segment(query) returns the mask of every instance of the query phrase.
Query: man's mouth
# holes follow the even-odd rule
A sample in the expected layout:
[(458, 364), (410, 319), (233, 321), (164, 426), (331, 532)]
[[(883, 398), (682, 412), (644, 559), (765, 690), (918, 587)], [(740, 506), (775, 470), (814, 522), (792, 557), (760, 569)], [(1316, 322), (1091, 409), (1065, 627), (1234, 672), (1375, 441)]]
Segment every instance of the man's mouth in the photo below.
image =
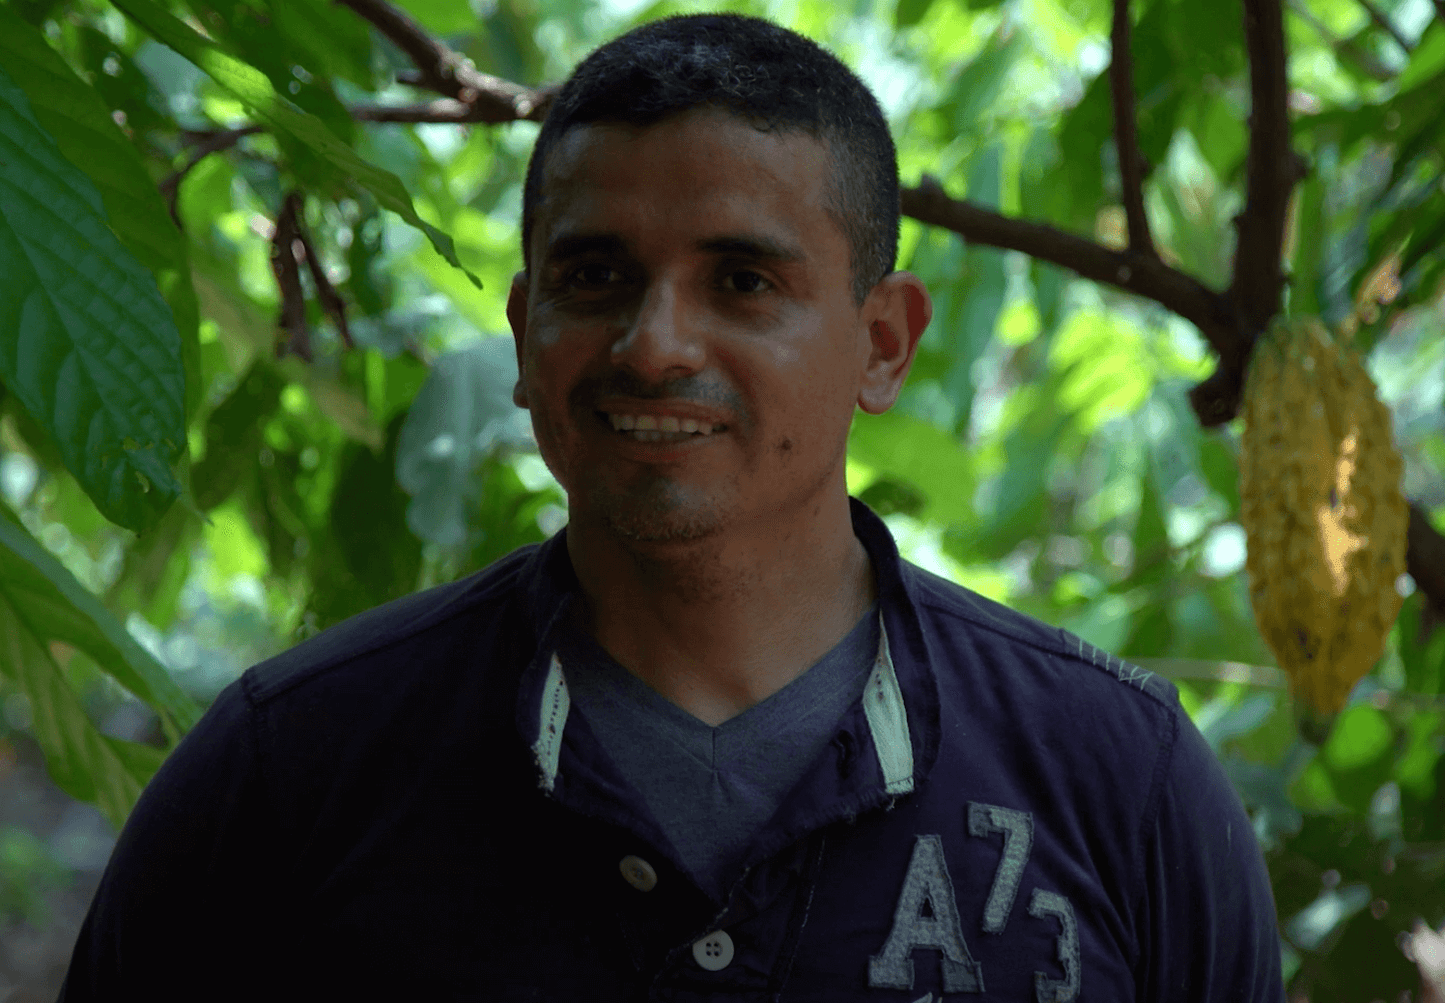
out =
[(669, 415), (633, 415), (606, 413), (606, 417), (615, 431), (636, 441), (643, 442), (679, 442), (694, 438), (700, 438), (725, 430), (726, 425)]

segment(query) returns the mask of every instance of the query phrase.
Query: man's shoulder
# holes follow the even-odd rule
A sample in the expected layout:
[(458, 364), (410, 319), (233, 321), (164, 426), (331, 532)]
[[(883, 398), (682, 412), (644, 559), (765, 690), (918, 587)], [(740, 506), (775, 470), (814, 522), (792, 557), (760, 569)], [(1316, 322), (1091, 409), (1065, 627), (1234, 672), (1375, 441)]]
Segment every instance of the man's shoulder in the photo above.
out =
[[(486, 643), (483, 635), (498, 628), (498, 614), (517, 597), (523, 586), (528, 564), (540, 545), (526, 545), (483, 569), (458, 580), (428, 588), (363, 611), (254, 666), (245, 673), (245, 685), (251, 700), (262, 704), (319, 678), (335, 675), (340, 668), (362, 664), (396, 664), (400, 658), (387, 658), (388, 653), (419, 651), (446, 645), (458, 635), (466, 635), (476, 644)], [(520, 622), (508, 621), (514, 629), (525, 626)]]
[(1011, 608), (909, 562), (902, 563), (924, 620), (946, 638), (968, 637), (972, 643), (1032, 661), (1043, 659), (1083, 685), (1103, 683), (1108, 689), (1121, 687), (1174, 711), (1178, 706), (1177, 690), (1167, 679), (1100, 649), (1067, 630), (1049, 625), (1030, 615)]

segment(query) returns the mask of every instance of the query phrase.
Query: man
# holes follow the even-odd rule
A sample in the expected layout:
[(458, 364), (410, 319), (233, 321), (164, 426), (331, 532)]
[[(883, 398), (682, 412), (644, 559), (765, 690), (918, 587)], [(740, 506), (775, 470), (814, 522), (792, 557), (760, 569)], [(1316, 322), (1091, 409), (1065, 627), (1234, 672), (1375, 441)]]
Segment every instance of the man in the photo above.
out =
[(250, 671), (225, 691), (148, 787), (119, 841), (75, 951), (65, 999), (785, 1000), (836, 1003), (879, 1000), (1198, 1001), (1283, 999), (1271, 889), (1247, 816), (1169, 685), (1082, 642), (902, 562), (881, 520), (845, 494), (845, 442), (855, 406), (878, 413), (893, 405), (932, 310), (924, 286), (894, 265), (898, 219), (896, 156), (877, 102), (848, 70), (812, 43), (757, 19), (707, 15), (650, 23), (592, 54), (565, 85), (539, 136), (526, 184), (523, 271), (507, 302), (521, 373), (514, 393), (571, 505), (568, 528), (472, 577), (366, 613)]

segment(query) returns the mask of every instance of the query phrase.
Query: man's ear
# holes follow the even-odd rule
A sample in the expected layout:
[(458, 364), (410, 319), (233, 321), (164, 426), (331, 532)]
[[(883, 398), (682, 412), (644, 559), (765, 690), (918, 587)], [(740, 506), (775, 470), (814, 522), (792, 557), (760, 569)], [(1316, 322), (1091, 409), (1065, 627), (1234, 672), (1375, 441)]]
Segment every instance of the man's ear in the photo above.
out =
[(922, 281), (907, 271), (898, 271), (885, 276), (871, 291), (862, 311), (869, 335), (870, 351), (859, 392), (858, 405), (868, 414), (882, 414), (895, 403), (913, 361), (919, 341), (932, 316), (931, 298)]
[(518, 367), (518, 379), (514, 386), (512, 395), (514, 403), (521, 408), (529, 408), (524, 385), (524, 376), (525, 340), (527, 321), (528, 293), (528, 277), (526, 271), (520, 271), (514, 275), (508, 296), (506, 314), (514, 336)]

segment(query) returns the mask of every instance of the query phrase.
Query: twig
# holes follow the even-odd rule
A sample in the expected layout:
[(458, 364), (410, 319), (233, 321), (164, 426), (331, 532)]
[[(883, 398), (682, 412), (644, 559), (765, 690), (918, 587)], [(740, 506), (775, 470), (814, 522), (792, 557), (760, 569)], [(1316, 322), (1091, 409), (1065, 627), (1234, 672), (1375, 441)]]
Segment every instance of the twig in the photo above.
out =
[(947, 195), (935, 179), (925, 175), (917, 188), (906, 188), (901, 191), (903, 213), (920, 221), (952, 230), (970, 242), (1017, 251), (1071, 269), (1083, 277), (1154, 300), (1195, 324), (1217, 352), (1227, 349), (1236, 341), (1236, 325), (1228, 298), (1155, 257), (1141, 257), (1102, 246), (1096, 242), (1046, 225), (1008, 217)]
[[(335, 0), (356, 12), (400, 48), (417, 67), (418, 75), (409, 79), (426, 88), (465, 104), (484, 107), (472, 121), (502, 122), (522, 119), (541, 120), (552, 95), (550, 90), (534, 90), (479, 71), (471, 61), (432, 37), (409, 15), (386, 0)], [(402, 121), (434, 121), (430, 119), (405, 119)], [(398, 121), (394, 119), (370, 119), (374, 121)]]
[[(398, 106), (355, 106), (351, 108), (352, 117), (359, 121), (380, 122), (461, 124), (478, 123), (493, 124), (514, 121), (519, 118), (510, 107), (501, 107), (497, 103), (479, 101), (468, 103), (449, 98), (442, 98), (427, 103)], [(537, 91), (549, 100), (552, 91)]]
[(1379, 8), (1370, 0), (1358, 0), (1375, 24), (1391, 36), (1394, 40), (1407, 55), (1413, 51), (1413, 47), (1405, 37)]
[(305, 315), (305, 301), (297, 258), (302, 246), (300, 239), (298, 211), (300, 202), (300, 195), (294, 191), (287, 195), (277, 219), (273, 236), (270, 260), (281, 296), (281, 305), (278, 324), (277, 358), (283, 357), (289, 352), (293, 352), (308, 362), (312, 360), (309, 333)]
[(1129, 250), (1140, 257), (1157, 258), (1150, 231), (1142, 194), (1144, 167), (1138, 146), (1132, 73), (1129, 0), (1114, 0), (1113, 26), (1111, 35), (1112, 53), (1109, 71), (1114, 119), (1114, 129), (1122, 187), (1122, 194), (1127, 220)]
[(228, 149), (245, 137), (263, 131), (263, 127), (254, 125), (241, 128), (190, 134), (197, 142), (186, 164), (159, 182), (158, 187), (166, 201), (171, 215), (178, 229), (182, 226), (177, 207), (179, 185), (188, 173), (209, 155)]
[(306, 230), (298, 200), (297, 208), (293, 215), (297, 237), (300, 241), (305, 261), (312, 276), (321, 305), (336, 325), (343, 342), (347, 348), (355, 348), (355, 343), (349, 330), (344, 301), (327, 276)]

